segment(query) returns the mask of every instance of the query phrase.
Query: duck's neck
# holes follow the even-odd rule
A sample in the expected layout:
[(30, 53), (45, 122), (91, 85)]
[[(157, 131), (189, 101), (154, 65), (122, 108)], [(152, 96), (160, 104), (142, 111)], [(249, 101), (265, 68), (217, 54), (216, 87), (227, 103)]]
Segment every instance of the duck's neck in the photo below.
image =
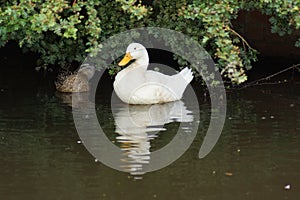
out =
[(132, 64), (134, 66), (139, 66), (137, 67), (142, 68), (146, 70), (147, 70), (147, 68), (149, 64), (149, 57), (147, 51), (144, 51), (142, 55), (143, 56), (141, 56), (135, 60)]

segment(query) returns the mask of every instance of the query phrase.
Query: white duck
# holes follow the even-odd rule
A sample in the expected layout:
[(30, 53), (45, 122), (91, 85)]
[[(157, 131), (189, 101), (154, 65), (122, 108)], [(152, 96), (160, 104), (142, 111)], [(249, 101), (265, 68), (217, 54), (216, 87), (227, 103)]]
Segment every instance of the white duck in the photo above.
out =
[(119, 62), (118, 66), (124, 66), (130, 62), (128, 61), (134, 60), (129, 66), (119, 72), (116, 77), (114, 83), (114, 89), (117, 95), (120, 99), (126, 103), (131, 104), (152, 104), (170, 102), (175, 101), (181, 99), (184, 91), (187, 86), (193, 78), (193, 73), (192, 75), (191, 69), (185, 68), (179, 73), (171, 76), (147, 69), (149, 63), (149, 59), (148, 54), (146, 48), (142, 45), (138, 43), (132, 43), (127, 47), (126, 54), (123, 59)]

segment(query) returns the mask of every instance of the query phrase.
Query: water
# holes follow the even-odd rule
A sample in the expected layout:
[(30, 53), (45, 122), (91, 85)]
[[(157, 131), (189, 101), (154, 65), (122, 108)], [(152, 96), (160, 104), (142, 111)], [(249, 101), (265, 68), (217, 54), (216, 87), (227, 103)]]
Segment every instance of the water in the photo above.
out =
[[(228, 102), (226, 122), (222, 134), (213, 150), (203, 159), (198, 158), (199, 149), (205, 137), (210, 118), (209, 101), (204, 97), (199, 98), (199, 113), (197, 106), (185, 101), (178, 103), (179, 107), (185, 109), (182, 115), (173, 117), (170, 113), (174, 105), (155, 107), (130, 107), (130, 112), (124, 112), (124, 104), (118, 104), (115, 114), (112, 114), (109, 96), (111, 87), (97, 92), (96, 111), (98, 119), (107, 137), (115, 145), (123, 149), (124, 165), (128, 172), (121, 172), (110, 168), (97, 161), (88, 151), (77, 133), (73, 119), (69, 96), (56, 94), (51, 81), (47, 82), (39, 76), (23, 73), (14, 75), (0, 72), (0, 199), (130, 199), (225, 199), (297, 199), (300, 195), (300, 134), (299, 85), (270, 86), (262, 88), (251, 88), (239, 91), (231, 90), (226, 93)], [(144, 173), (144, 169), (153, 159), (151, 152), (161, 149), (172, 141), (181, 125), (188, 135), (189, 123), (198, 123), (198, 133), (193, 143), (180, 158), (165, 168), (154, 172)], [(135, 124), (126, 121), (129, 116), (136, 117)], [(200, 119), (195, 121), (196, 114), (200, 114)], [(133, 155), (129, 160), (124, 158), (128, 155)], [(139, 171), (131, 170), (134, 165)], [(197, 88), (198, 96), (203, 96)], [(128, 129), (132, 135), (125, 134)], [(150, 113), (147, 118), (145, 113)], [(135, 162), (129, 162), (131, 158)]]

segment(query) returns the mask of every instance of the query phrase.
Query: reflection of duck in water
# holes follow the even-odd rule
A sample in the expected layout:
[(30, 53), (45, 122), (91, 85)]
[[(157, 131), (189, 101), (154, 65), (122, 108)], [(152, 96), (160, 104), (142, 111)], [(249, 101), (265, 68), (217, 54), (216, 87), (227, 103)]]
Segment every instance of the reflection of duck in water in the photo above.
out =
[(142, 166), (150, 162), (150, 141), (156, 137), (157, 137), (156, 133), (166, 129), (162, 127), (167, 123), (174, 122), (189, 122), (193, 121), (193, 115), (191, 115), (191, 111), (187, 110), (183, 102), (181, 101), (176, 101), (164, 104), (144, 105), (127, 105), (119, 108), (115, 116), (116, 129), (116, 133), (118, 133), (117, 140), (120, 144), (121, 148), (124, 152), (125, 157), (122, 162), (126, 163), (122, 167), (132, 175), (140, 175), (144, 174)]
[(55, 82), (56, 88), (59, 92), (69, 93), (76, 92), (85, 92), (89, 91), (89, 81), (93, 76), (95, 72), (95, 67), (88, 64), (83, 64), (78, 71), (79, 72), (70, 75), (66, 74), (60, 74), (56, 83)]

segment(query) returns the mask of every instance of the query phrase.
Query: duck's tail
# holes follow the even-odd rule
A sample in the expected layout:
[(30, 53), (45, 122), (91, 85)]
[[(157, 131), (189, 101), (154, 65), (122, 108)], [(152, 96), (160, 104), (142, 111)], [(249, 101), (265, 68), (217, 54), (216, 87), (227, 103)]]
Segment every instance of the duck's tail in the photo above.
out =
[(182, 76), (187, 83), (188, 84), (191, 82), (194, 76), (193, 75), (192, 70), (187, 67), (185, 67), (179, 74)]

